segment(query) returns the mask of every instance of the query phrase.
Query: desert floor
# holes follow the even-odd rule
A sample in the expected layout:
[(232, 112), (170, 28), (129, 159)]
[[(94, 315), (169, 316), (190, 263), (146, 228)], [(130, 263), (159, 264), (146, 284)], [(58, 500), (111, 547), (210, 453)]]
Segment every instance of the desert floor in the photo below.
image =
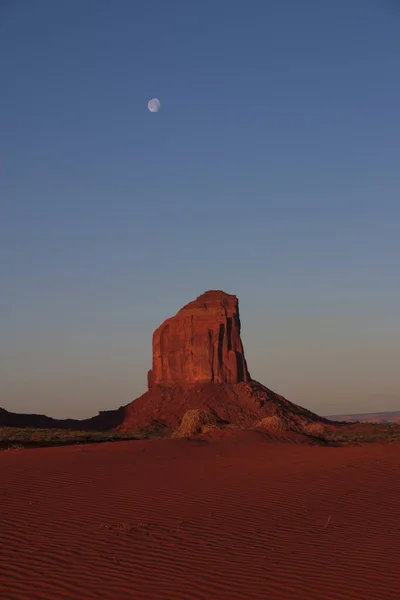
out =
[(383, 600), (400, 598), (400, 443), (334, 448), (273, 442), (259, 432), (228, 432), (222, 437), (174, 440), (150, 440), (0, 452), (0, 597), (4, 600), (114, 600), (203, 599), (233, 600), (270, 599), (347, 600)]

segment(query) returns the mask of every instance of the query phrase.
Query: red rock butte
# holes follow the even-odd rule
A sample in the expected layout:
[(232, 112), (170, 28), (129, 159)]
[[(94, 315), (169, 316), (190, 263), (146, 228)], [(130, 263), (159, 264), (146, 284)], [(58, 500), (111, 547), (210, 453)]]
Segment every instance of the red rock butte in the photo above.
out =
[(170, 387), (214, 383), (234, 384), (250, 380), (240, 334), (240, 321), (237, 297), (221, 291), (208, 291), (182, 308), (175, 316), (166, 320), (153, 334), (153, 366), (148, 376), (149, 388), (153, 385), (160, 385)]
[(153, 355), (152, 368), (148, 374), (148, 391), (132, 402), (115, 410), (103, 411), (94, 417), (80, 421), (73, 419), (58, 420), (42, 415), (27, 415), (12, 413), (0, 408), (0, 426), (82, 429), (99, 431), (113, 429), (132, 430), (161, 430), (172, 431), (180, 424), (186, 412), (195, 409), (210, 414), (217, 423), (251, 427), (272, 417), (275, 426), (302, 434), (317, 423), (329, 425), (329, 421), (289, 401), (251, 378), (246, 361), (242, 342), (238, 300), (236, 296), (215, 290), (206, 292), (182, 308), (175, 316), (168, 319), (158, 327), (153, 336)]
[(303, 432), (305, 426), (318, 422), (328, 423), (326, 420), (303, 408), (292, 403), (251, 378), (246, 362), (241, 336), (241, 327), (237, 297), (218, 290), (210, 290), (185, 306), (173, 317), (169, 318), (160, 325), (153, 334), (153, 363), (148, 375), (149, 391), (125, 407), (125, 415), (120, 429), (173, 429), (177, 427), (186, 411), (197, 409), (210, 413), (221, 423), (243, 426), (252, 426), (266, 418), (275, 417), (288, 430)]

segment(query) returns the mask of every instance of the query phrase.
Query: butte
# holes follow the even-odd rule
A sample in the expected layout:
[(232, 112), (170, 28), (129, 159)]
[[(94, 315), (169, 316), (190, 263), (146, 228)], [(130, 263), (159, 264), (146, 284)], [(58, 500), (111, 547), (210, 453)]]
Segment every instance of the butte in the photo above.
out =
[(175, 430), (187, 411), (196, 409), (212, 415), (219, 424), (247, 427), (269, 422), (279, 423), (284, 429), (306, 433), (318, 423), (328, 424), (328, 421), (305, 409), (292, 403), (251, 378), (245, 357), (241, 334), (238, 298), (222, 291), (212, 290), (206, 292), (185, 306), (174, 316), (163, 322), (154, 332), (152, 344), (153, 355), (152, 368), (148, 374), (148, 391), (125, 407), (124, 418), (120, 426), (121, 430)]
[(292, 403), (251, 378), (245, 357), (241, 336), (241, 326), (237, 296), (214, 290), (206, 292), (182, 308), (178, 313), (161, 324), (153, 334), (153, 355), (152, 368), (148, 374), (148, 391), (132, 402), (115, 410), (102, 411), (96, 416), (84, 420), (70, 419), (55, 419), (44, 415), (12, 413), (0, 407), (0, 427), (60, 428), (65, 429), (103, 431), (112, 430), (172, 433), (181, 425), (187, 415), (193, 413), (205, 415), (217, 426), (251, 427), (260, 426), (265, 429), (282, 430), (318, 437), (320, 429), (334, 423)]

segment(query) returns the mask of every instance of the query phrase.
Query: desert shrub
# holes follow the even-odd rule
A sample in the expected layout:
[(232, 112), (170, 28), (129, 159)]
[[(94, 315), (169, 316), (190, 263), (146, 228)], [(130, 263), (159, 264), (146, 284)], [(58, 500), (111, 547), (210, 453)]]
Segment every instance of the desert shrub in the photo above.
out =
[(8, 452), (13, 451), (19, 451), (24, 449), (24, 448), (21, 444), (11, 443), (9, 446), (4, 449), (4, 451)]
[(315, 422), (315, 423), (310, 422), (303, 425), (302, 429), (304, 434), (314, 437), (320, 437), (318, 438), (324, 437), (325, 433), (325, 428), (323, 424)]
[(202, 433), (204, 433), (216, 427), (217, 423), (216, 417), (211, 413), (198, 409), (191, 409), (184, 414), (180, 425), (177, 430), (173, 434), (173, 438), (185, 437)]
[(281, 417), (277, 415), (273, 415), (271, 416), (265, 417), (258, 422), (255, 426), (262, 428), (271, 432), (276, 432), (283, 431), (288, 429), (288, 427)]

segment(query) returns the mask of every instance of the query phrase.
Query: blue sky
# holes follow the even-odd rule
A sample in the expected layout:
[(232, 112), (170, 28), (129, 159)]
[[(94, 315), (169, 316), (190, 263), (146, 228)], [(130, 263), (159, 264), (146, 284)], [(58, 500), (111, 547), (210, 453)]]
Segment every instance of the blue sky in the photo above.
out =
[[(391, 0), (255, 0), (151, 1), (70, 0), (64, 3), (47, 0), (9, 0), (0, 3), (0, 406), (16, 411), (83, 417), (129, 402), (146, 390), (146, 373), (151, 364), (151, 335), (160, 322), (207, 289), (221, 289), (239, 296), (245, 348), (252, 376), (294, 401), (322, 414), (400, 409), (399, 229), (400, 215), (400, 11)], [(151, 115), (146, 105), (151, 97), (161, 98), (161, 112)]]

